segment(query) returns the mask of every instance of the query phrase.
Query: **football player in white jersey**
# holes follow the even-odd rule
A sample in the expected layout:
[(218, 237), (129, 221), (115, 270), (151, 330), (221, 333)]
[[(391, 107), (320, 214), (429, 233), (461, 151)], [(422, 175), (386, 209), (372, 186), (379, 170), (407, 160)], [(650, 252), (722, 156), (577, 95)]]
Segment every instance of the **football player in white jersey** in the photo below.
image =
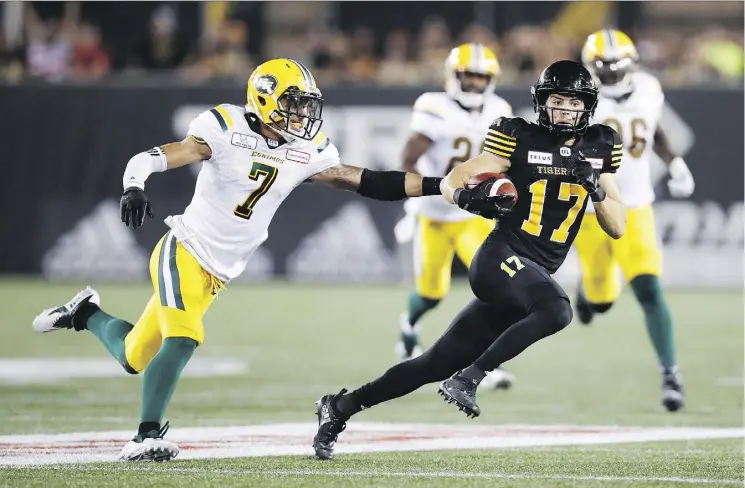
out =
[[(403, 153), (403, 170), (429, 176), (443, 177), (453, 168), (483, 151), (484, 133), (497, 117), (512, 117), (512, 108), (508, 102), (494, 93), (496, 80), (500, 73), (498, 59), (492, 51), (484, 45), (466, 43), (454, 48), (445, 61), (445, 92), (425, 92), (415, 101), (410, 126), (411, 132)], [(400, 316), (400, 337), (395, 349), (400, 361), (421, 355), (422, 350), (419, 339), (420, 327), (418, 323), (425, 313), (437, 306), (446, 295), (450, 287), (452, 262), (455, 254), (468, 267), (481, 244), (494, 227), (495, 221), (482, 218), (450, 204), (439, 196), (408, 201), (405, 206), (407, 214), (397, 227), (397, 239), (404, 241), (414, 238), (415, 290), (410, 294), (407, 312)], [(481, 388), (508, 388), (512, 384), (513, 376), (500, 368), (491, 372), (481, 384)], [(400, 232), (407, 227), (409, 232)]]
[(615, 129), (623, 141), (621, 147), (615, 148), (616, 157), (625, 161), (616, 175), (622, 198), (628, 209), (627, 233), (621, 240), (612, 240), (603, 232), (589, 206), (575, 244), (582, 270), (582, 281), (576, 302), (577, 316), (582, 323), (589, 324), (595, 314), (606, 312), (619, 296), (622, 287), (616, 272), (619, 267), (643, 309), (647, 328), (658, 358), (663, 376), (662, 403), (668, 411), (680, 410), (684, 404), (682, 379), (676, 363), (672, 320), (659, 281), (662, 268), (660, 245), (656, 236), (652, 206), (655, 197), (650, 175), (650, 153), (655, 151), (668, 166), (671, 178), (667, 184), (673, 197), (689, 197), (695, 188), (693, 178), (684, 160), (674, 154), (659, 124), (665, 99), (659, 82), (654, 76), (637, 69), (638, 53), (631, 39), (625, 33), (615, 30), (603, 30), (589, 36), (582, 50), (582, 61), (598, 80), (600, 95), (593, 122), (605, 124)]
[(397, 171), (376, 171), (340, 164), (338, 150), (320, 130), (322, 122), (322, 96), (309, 69), (291, 59), (273, 59), (257, 67), (247, 82), (247, 106), (219, 105), (199, 115), (192, 121), (186, 138), (133, 156), (128, 163), (123, 178), (124, 191), (121, 200), (122, 221), (136, 229), (143, 224), (146, 216), (153, 217), (149, 200), (144, 191), (146, 179), (152, 174), (203, 160), (191, 203), (182, 214), (164, 219), (171, 229), (155, 247), (149, 265), (154, 292), (139, 320), (134, 324), (101, 311), (99, 294), (89, 287), (60, 307), (45, 310), (32, 321), (36, 332), (48, 332), (61, 329), (88, 330), (95, 334), (128, 373), (137, 374), (144, 371), (141, 422), (136, 436), (122, 449), (120, 460), (168, 461), (178, 454), (178, 446), (163, 439), (168, 424), (160, 425), (181, 373), (197, 346), (204, 341), (203, 316), (220, 290), (243, 271), (251, 255), (268, 236), (268, 227), (278, 207), (294, 188), (308, 180), (351, 191), (378, 200), (399, 200), (409, 197), (440, 194), (439, 179)]

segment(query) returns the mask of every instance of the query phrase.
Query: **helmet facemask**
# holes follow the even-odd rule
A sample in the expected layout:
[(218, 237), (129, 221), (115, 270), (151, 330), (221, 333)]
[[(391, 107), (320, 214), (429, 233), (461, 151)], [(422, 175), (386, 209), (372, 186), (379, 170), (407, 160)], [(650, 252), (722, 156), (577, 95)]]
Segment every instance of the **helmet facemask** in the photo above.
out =
[[(483, 105), (487, 91), (491, 85), (493, 77), (489, 74), (471, 72), (467, 71), (463, 71), (454, 73), (458, 84), (461, 89), (456, 98), (461, 104), (469, 108), (474, 108)], [(474, 78), (479, 80), (482, 82), (475, 82)]]
[(298, 139), (311, 140), (319, 133), (322, 123), (322, 112), (323, 100), (320, 93), (303, 92), (294, 87), (289, 87), (277, 101), (278, 108), (269, 115), (272, 122), (269, 126), (288, 140)]
[(628, 57), (617, 60), (610, 60), (596, 59), (588, 63), (587, 67), (596, 78), (600, 89), (603, 94), (612, 97), (618, 97), (630, 92), (632, 88), (631, 83), (631, 74), (636, 67), (634, 60)]
[[(553, 132), (563, 135), (571, 136), (584, 133), (588, 126), (590, 119), (594, 113), (597, 103), (597, 98), (595, 94), (588, 91), (577, 90), (569, 91), (557, 91), (556, 89), (546, 88), (536, 90), (534, 87), (533, 92), (534, 108), (539, 114), (538, 120), (540, 125), (548, 128)], [(547, 106), (548, 100), (551, 94), (563, 95), (581, 100), (584, 104), (584, 108), (578, 109), (567, 107), (551, 107)], [(568, 112), (573, 114), (571, 123), (557, 123), (553, 122), (559, 117), (559, 112)]]

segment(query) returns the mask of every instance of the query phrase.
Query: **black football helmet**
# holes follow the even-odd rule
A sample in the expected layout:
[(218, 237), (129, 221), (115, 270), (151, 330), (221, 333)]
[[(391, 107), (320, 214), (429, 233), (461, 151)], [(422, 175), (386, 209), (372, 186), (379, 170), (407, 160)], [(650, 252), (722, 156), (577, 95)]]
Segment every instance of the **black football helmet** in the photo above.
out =
[[(538, 120), (539, 124), (554, 132), (564, 135), (571, 135), (584, 133), (596, 108), (598, 99), (598, 88), (588, 70), (580, 63), (568, 60), (561, 60), (550, 65), (544, 69), (535, 85), (531, 87), (534, 109), (539, 115)], [(571, 96), (584, 100), (584, 110), (561, 109), (565, 111), (581, 112), (574, 125), (564, 124), (553, 124), (546, 104), (550, 94), (559, 94)]]

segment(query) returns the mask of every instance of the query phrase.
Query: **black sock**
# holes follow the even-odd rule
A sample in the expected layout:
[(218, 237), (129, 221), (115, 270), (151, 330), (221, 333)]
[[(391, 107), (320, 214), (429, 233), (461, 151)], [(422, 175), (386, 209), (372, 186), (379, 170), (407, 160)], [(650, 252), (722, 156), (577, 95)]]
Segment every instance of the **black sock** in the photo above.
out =
[(95, 313), (100, 310), (100, 307), (94, 303), (88, 302), (80, 307), (76, 312), (72, 320), (73, 326), (76, 331), (81, 331), (87, 329), (87, 323), (89, 318)]
[(352, 394), (346, 394), (339, 397), (336, 402), (335, 408), (343, 415), (347, 417), (350, 417), (355, 414), (362, 410), (362, 408), (356, 400)]
[(534, 311), (505, 330), (473, 364), (483, 371), (492, 371), (502, 364), (515, 357), (528, 347), (536, 342), (561, 330), (572, 321), (572, 311), (569, 302), (562, 298), (557, 298), (546, 304), (541, 308)]
[(610, 302), (606, 303), (590, 303), (590, 305), (595, 313), (602, 314), (608, 311), (612, 306), (614, 302)]
[(471, 365), (462, 371), (460, 375), (466, 378), (472, 379), (480, 383), (484, 378), (486, 376), (485, 372), (475, 365)]
[(155, 430), (155, 431), (159, 431), (161, 427), (159, 422), (141, 422), (138, 429), (138, 434), (141, 434), (149, 432)]

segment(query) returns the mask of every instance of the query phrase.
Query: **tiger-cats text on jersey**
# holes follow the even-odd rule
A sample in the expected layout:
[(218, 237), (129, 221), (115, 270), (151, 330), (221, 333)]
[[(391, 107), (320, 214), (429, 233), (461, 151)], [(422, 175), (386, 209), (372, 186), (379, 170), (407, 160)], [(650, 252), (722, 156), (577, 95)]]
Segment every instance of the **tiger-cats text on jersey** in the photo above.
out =
[(579, 230), (588, 200), (588, 193), (575, 179), (572, 173), (572, 162), (579, 151), (598, 173), (615, 173), (620, 166), (622, 154), (622, 143), (617, 133), (608, 126), (597, 124), (589, 126), (584, 134), (577, 136), (573, 145), (565, 145), (566, 138), (559, 138), (547, 129), (518, 117), (512, 118), (503, 117), (494, 121), (486, 136), (485, 151), (507, 158), (512, 163), (507, 173), (518, 190), (518, 201), (511, 213), (500, 219), (494, 233), (503, 238), (516, 253), (531, 260), (545, 268), (550, 273), (554, 273), (563, 262)]

